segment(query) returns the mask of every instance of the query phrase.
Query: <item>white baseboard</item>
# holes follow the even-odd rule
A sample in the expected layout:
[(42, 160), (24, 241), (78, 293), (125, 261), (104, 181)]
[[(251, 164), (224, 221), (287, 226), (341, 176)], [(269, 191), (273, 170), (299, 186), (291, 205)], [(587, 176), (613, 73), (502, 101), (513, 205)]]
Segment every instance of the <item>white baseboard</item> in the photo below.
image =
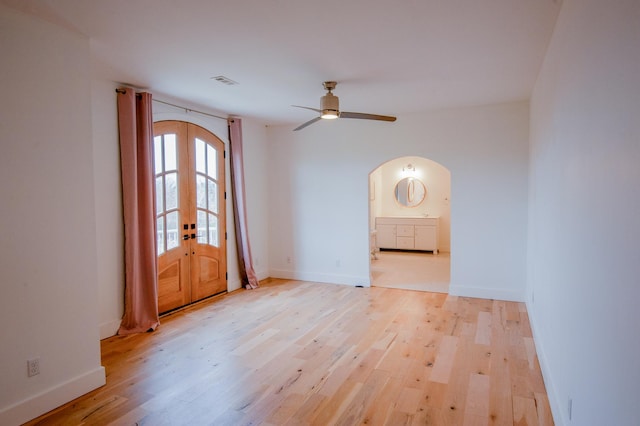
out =
[(54, 409), (105, 384), (106, 380), (105, 370), (102, 366), (84, 374), (74, 378), (5, 408), (0, 411), (0, 424), (5, 425), (20, 425)]
[(242, 283), (240, 279), (232, 279), (234, 280), (229, 280), (227, 283), (227, 291), (230, 293), (241, 288), (242, 288)]
[[(289, 279), (314, 282), (320, 282), (336, 284), (340, 284), (356, 286), (371, 287), (370, 277), (305, 272), (282, 269), (271, 269), (269, 275), (272, 278)], [(494, 288), (483, 288), (459, 286), (450, 285), (449, 294), (456, 296), (490, 299), (520, 302), (525, 302), (525, 295), (524, 291), (517, 291)]]
[(529, 314), (529, 322), (531, 327), (533, 339), (538, 360), (540, 366), (547, 395), (549, 402), (554, 423), (557, 426), (564, 426), (566, 423), (562, 415), (566, 409), (565, 405), (561, 405), (558, 393), (553, 381), (546, 355), (537, 330), (538, 330), (534, 309), (529, 300), (527, 303), (527, 311)]
[(524, 291), (517, 291), (494, 288), (484, 288), (472, 287), (458, 286), (451, 284), (449, 288), (449, 294), (454, 296), (471, 297), (476, 298), (491, 299), (508, 301), (521, 302), (525, 302), (525, 295)]
[(270, 278), (290, 279), (313, 282), (317, 282), (355, 286), (370, 287), (370, 278), (366, 277), (346, 275), (319, 273), (304, 272), (278, 269), (272, 269), (270, 272)]
[(259, 281), (261, 281), (265, 279), (270, 278), (270, 275), (268, 270), (263, 270), (259, 271), (255, 271), (256, 273), (256, 275)]
[(116, 335), (121, 323), (121, 319), (115, 319), (117, 320), (112, 320), (101, 324), (99, 330), (100, 336), (100, 340), (102, 340), (112, 336)]
[[(227, 286), (227, 290), (229, 293), (233, 291), (238, 290), (242, 288), (242, 281), (238, 278), (239, 279), (229, 280)], [(268, 271), (254, 271), (259, 282), (260, 281), (270, 277)]]

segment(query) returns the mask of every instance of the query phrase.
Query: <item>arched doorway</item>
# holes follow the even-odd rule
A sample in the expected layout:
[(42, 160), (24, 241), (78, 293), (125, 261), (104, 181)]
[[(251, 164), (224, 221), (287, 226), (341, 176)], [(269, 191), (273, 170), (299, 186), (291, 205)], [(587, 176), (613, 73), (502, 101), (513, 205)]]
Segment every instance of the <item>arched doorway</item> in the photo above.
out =
[(372, 171), (369, 176), (369, 223), (371, 248), (370, 265), (371, 286), (376, 286), (438, 292), (448, 292), (450, 281), (450, 265), (451, 259), (450, 226), (451, 175), (448, 169), (435, 161), (422, 157), (408, 156), (389, 160)]

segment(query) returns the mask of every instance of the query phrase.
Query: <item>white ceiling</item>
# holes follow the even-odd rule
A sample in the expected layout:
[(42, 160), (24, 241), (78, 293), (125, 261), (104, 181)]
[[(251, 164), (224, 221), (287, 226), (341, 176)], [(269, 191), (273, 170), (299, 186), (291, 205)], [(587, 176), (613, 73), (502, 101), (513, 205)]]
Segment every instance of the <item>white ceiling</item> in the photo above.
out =
[[(5, 4), (84, 34), (91, 39), (92, 51), (100, 74), (111, 80), (150, 90), (158, 100), (166, 96), (233, 115), (256, 118), (267, 124), (298, 124), (314, 117), (313, 111), (291, 108), (292, 104), (318, 107), (324, 80), (336, 80), (341, 110), (393, 115), (443, 108), (524, 100), (529, 98), (560, 8), (561, 0), (315, 0), (179, 0), (0, 0)], [(235, 81), (239, 85), (228, 86), (210, 79), (221, 74)]]

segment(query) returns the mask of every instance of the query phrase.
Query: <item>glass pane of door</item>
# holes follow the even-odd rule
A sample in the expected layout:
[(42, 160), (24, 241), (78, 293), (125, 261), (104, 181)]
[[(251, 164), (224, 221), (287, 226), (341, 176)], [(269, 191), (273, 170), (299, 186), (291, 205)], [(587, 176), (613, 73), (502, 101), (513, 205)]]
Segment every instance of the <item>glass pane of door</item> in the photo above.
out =
[(180, 244), (179, 226), (180, 220), (178, 207), (180, 194), (179, 193), (177, 162), (177, 145), (176, 134), (170, 133), (154, 136), (154, 158), (157, 224), (157, 250), (159, 255), (175, 248)]
[(218, 155), (215, 148), (203, 140), (195, 138), (196, 189), (196, 202), (198, 222), (198, 242), (216, 247), (220, 247), (220, 237), (218, 228), (218, 194), (219, 188), (217, 183), (218, 175)]
[(164, 218), (165, 217), (161, 216), (157, 218), (157, 252), (159, 256), (165, 252), (164, 237), (165, 233), (164, 232)]

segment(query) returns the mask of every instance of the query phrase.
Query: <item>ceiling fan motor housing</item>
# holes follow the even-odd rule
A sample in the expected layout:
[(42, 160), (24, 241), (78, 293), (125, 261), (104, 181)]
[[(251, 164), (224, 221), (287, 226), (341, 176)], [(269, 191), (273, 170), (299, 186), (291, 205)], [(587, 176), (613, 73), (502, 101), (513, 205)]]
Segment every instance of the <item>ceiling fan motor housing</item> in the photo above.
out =
[(322, 116), (334, 116), (334, 118), (337, 118), (339, 113), (339, 99), (330, 92), (321, 97), (321, 104)]

